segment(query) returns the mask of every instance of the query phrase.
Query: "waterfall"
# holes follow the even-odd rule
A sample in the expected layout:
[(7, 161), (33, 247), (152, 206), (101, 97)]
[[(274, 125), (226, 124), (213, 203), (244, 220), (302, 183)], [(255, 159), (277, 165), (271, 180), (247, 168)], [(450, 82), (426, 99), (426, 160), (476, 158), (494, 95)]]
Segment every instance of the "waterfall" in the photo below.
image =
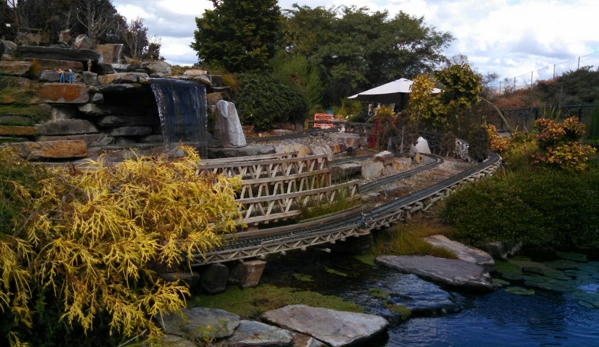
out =
[(165, 144), (177, 144), (180, 142), (198, 147), (200, 155), (204, 156), (207, 149), (207, 122), (206, 89), (204, 85), (187, 81), (171, 79), (152, 79), (152, 83), (151, 87), (155, 96), (158, 107), (163, 136)]

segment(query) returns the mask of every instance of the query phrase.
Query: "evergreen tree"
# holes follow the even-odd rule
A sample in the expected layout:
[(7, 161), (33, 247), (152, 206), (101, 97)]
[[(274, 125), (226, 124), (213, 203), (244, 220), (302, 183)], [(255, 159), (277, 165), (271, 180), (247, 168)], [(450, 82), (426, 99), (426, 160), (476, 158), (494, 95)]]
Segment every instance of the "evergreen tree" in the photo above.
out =
[(198, 30), (194, 31), (194, 42), (190, 45), (196, 51), (200, 61), (206, 64), (222, 67), (231, 72), (255, 72), (264, 70), (268, 64), (268, 60), (274, 56), (279, 41), (282, 18), (279, 7), (276, 0), (212, 0), (215, 10), (206, 10), (201, 18), (196, 18)]

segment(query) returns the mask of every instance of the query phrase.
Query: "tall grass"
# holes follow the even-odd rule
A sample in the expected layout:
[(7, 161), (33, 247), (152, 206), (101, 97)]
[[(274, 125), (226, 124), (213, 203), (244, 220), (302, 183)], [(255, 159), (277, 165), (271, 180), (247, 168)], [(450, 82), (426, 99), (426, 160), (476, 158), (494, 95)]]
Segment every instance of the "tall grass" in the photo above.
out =
[(355, 207), (360, 203), (358, 198), (349, 198), (346, 191), (338, 191), (333, 202), (331, 203), (320, 201), (314, 198), (310, 198), (307, 203), (302, 205), (299, 207), (301, 214), (298, 220), (302, 220), (314, 218), (342, 211)]
[(442, 248), (433, 246), (423, 238), (436, 234), (440, 234), (448, 233), (450, 229), (444, 228), (437, 228), (421, 225), (405, 226), (397, 225), (375, 236), (371, 252), (376, 257), (382, 255), (429, 255), (442, 258), (453, 259), (457, 259), (457, 257), (452, 251)]

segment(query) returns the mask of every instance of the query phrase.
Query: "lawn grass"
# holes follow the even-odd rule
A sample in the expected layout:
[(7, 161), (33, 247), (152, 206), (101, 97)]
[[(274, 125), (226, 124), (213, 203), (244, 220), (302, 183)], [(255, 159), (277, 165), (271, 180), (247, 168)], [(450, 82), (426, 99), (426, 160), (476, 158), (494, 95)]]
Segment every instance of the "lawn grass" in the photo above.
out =
[(264, 312), (280, 308), (289, 305), (301, 304), (314, 307), (322, 307), (335, 310), (354, 312), (364, 312), (359, 306), (353, 303), (344, 301), (341, 298), (333, 296), (325, 296), (315, 292), (305, 291), (287, 287), (281, 288), (271, 285), (259, 285), (258, 287), (241, 289), (237, 287), (229, 288), (223, 293), (215, 295), (200, 295), (193, 298), (188, 302), (188, 307), (204, 307), (220, 309), (235, 313), (244, 318), (249, 319), (256, 319)]

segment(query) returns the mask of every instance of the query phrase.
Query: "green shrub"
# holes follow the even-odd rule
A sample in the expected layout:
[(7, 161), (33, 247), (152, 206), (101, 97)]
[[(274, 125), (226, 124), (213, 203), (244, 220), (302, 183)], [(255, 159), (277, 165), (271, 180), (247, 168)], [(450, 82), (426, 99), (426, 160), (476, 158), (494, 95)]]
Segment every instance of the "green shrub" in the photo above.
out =
[(487, 131), (486, 127), (478, 127), (470, 136), (468, 140), (469, 144), (469, 148), (468, 152), (471, 158), (476, 161), (481, 162), (489, 157), (490, 141)]
[(536, 241), (542, 238), (543, 231), (541, 220), (543, 216), (537, 211), (530, 207), (514, 193), (514, 189), (506, 178), (493, 178), (474, 183), (455, 193), (448, 200), (442, 213), (442, 217), (446, 222), (455, 227), (456, 231), (453, 235), (458, 239), (469, 244), (477, 246), (492, 241)]
[(538, 243), (547, 243), (559, 247), (568, 247), (573, 246), (582, 247), (599, 240), (599, 171), (593, 170), (574, 174), (562, 171), (542, 170), (527, 170), (519, 173), (511, 183), (515, 187), (515, 192), (527, 206), (539, 212), (542, 216), (541, 223), (543, 228), (546, 232), (544, 242), (538, 241)]
[(258, 74), (242, 74), (238, 76), (239, 88), (239, 93), (236, 99), (237, 108), (242, 122), (247, 125), (252, 125), (258, 130), (262, 130), (271, 128), (273, 122), (289, 122), (300, 123), (304, 121), (308, 114), (308, 105), (305, 95), (299, 90), (269, 77)]
[(599, 138), (599, 102), (594, 108), (592, 112), (591, 124), (590, 125), (588, 129), (587, 140), (591, 140), (596, 142)]
[(281, 49), (270, 62), (272, 70), (271, 75), (274, 79), (282, 83), (295, 87), (304, 94), (307, 102), (310, 115), (316, 113), (320, 108), (325, 89), (321, 80), (317, 69), (310, 66), (308, 59), (304, 56), (300, 54), (289, 54)]
[(470, 185), (452, 195), (445, 205), (442, 215), (445, 221), (457, 229), (455, 237), (470, 244), (477, 245), (492, 241), (520, 241), (558, 248), (585, 247), (596, 243), (599, 238), (599, 170), (595, 167), (583, 172), (569, 173), (564, 171), (520, 169), (516, 172), (496, 177)]

